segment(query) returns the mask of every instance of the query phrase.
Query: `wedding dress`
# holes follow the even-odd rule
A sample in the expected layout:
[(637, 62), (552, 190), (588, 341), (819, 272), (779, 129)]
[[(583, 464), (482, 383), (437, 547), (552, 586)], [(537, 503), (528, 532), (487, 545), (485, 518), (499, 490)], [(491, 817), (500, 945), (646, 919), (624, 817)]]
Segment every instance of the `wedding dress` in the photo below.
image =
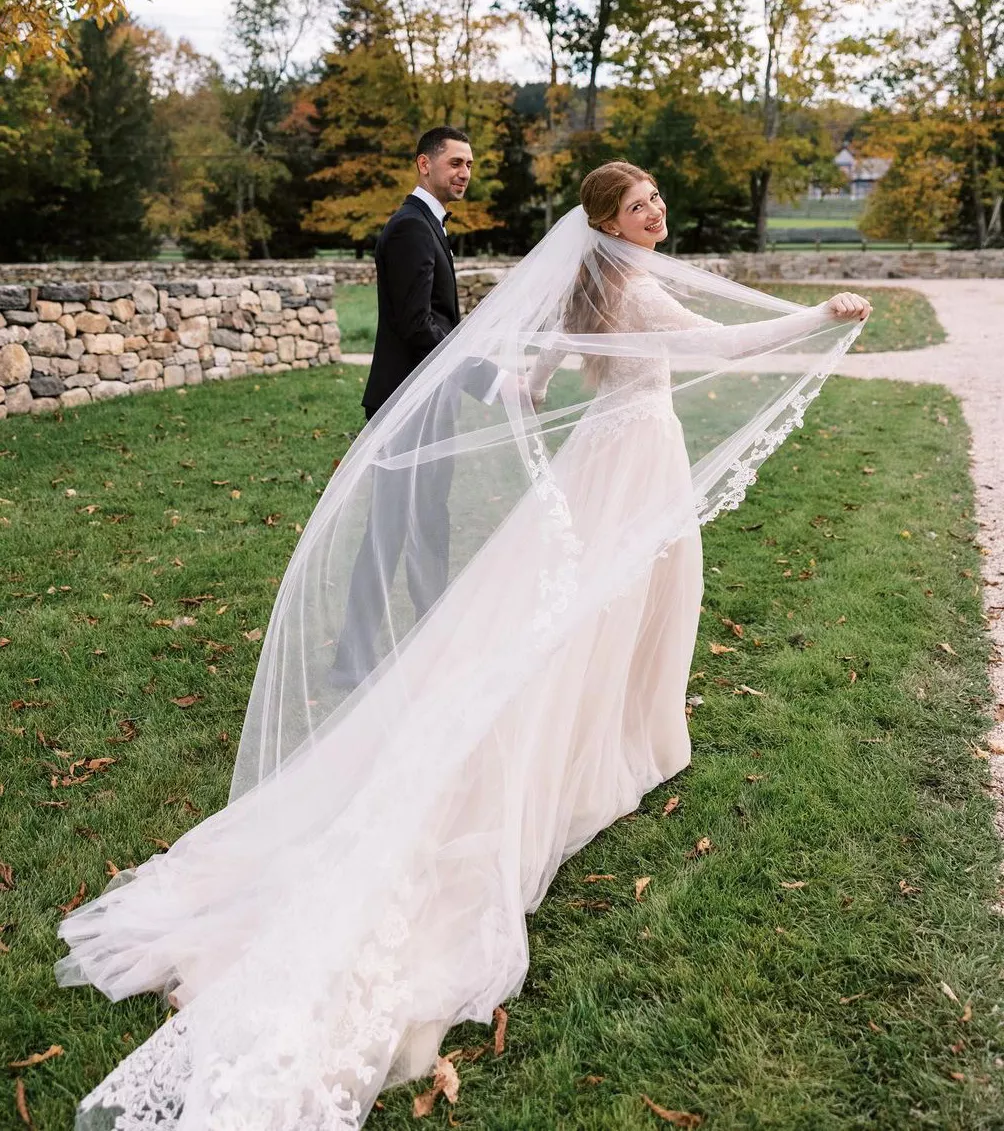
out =
[[(230, 804), (63, 921), (60, 933), (72, 949), (57, 969), (62, 984), (92, 983), (114, 1000), (148, 990), (170, 990), (183, 1007), (83, 1099), (77, 1127), (123, 1131), (328, 1131), (359, 1128), (383, 1087), (428, 1072), (447, 1028), (462, 1020), (490, 1021), (494, 1007), (520, 990), (528, 962), (525, 914), (537, 907), (561, 862), (690, 760), (684, 700), (702, 593), (700, 523), (740, 501), (760, 462), (796, 425), (829, 369), (857, 333), (820, 312), (778, 303), (589, 231), (578, 209), (440, 348), (358, 440), (318, 505), (282, 584), (252, 693)], [(373, 498), (368, 485), (375, 471), (411, 476), (444, 459), (452, 472), (450, 586), (430, 612), (414, 625), (404, 589), (387, 593), (382, 662), (348, 694), (326, 680), (344, 609), (345, 580)], [(562, 321), (570, 291), (599, 256), (603, 261), (605, 333), (573, 334)], [(516, 374), (494, 407), (449, 391), (471, 356)], [(760, 319), (726, 325), (706, 313), (751, 315)], [(547, 412), (531, 409), (551, 381)]]

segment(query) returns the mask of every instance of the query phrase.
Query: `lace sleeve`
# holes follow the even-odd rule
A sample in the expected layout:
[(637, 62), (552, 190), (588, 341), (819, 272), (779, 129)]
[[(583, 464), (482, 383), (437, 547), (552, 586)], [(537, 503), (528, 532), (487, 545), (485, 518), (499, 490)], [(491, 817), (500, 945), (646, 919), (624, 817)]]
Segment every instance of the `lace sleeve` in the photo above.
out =
[(726, 325), (692, 312), (664, 290), (655, 279), (647, 278), (634, 284), (626, 297), (626, 315), (634, 332), (673, 332), (673, 351), (678, 356), (690, 354), (735, 359), (758, 355), (811, 336), (825, 327), (834, 325), (836, 320), (824, 303), (792, 313), (751, 322)]

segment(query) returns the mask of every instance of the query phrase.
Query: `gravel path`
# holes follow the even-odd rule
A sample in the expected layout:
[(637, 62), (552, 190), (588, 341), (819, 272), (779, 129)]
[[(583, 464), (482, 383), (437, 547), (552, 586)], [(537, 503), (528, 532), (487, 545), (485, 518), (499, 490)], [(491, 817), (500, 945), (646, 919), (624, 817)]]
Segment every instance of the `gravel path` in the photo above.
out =
[[(986, 615), (995, 650), (990, 672), (995, 695), (996, 725), (987, 738), (992, 752), (991, 769), (999, 802), (998, 829), (1004, 839), (1004, 279), (944, 280), (833, 280), (833, 291), (884, 286), (905, 287), (919, 291), (930, 300), (948, 337), (944, 343), (919, 350), (848, 355), (841, 361), (839, 373), (852, 377), (896, 379), (910, 382), (942, 384), (960, 398), (972, 438), (972, 473), (976, 488), (976, 517), (981, 529), (980, 544), (984, 549), (983, 574)], [(345, 354), (342, 359), (347, 364), (369, 365), (370, 354)], [(791, 355), (791, 364), (800, 369), (800, 360)]]
[[(989, 670), (995, 694), (996, 725), (987, 738), (995, 755), (990, 763), (999, 800), (1004, 804), (1004, 279), (958, 280), (916, 280), (833, 282), (837, 290), (878, 286), (906, 286), (927, 296), (948, 336), (944, 343), (921, 350), (849, 355), (839, 365), (842, 375), (942, 384), (960, 399), (972, 437), (972, 473), (976, 489), (976, 517), (981, 529), (979, 542), (983, 550), (984, 605), (995, 653)], [(998, 829), (1004, 837), (1004, 812), (998, 814)]]

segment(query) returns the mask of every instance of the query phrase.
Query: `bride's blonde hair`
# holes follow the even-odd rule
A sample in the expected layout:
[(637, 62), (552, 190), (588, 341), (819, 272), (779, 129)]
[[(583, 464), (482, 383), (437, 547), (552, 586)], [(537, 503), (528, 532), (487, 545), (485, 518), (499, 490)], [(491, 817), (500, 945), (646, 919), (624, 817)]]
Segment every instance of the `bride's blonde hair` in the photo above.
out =
[[(564, 320), (566, 332), (576, 334), (612, 332), (616, 330), (612, 298), (621, 296), (624, 280), (622, 272), (600, 248), (587, 254), (581, 265), (576, 283), (566, 305)], [(653, 176), (639, 167), (625, 161), (612, 161), (592, 170), (583, 180), (580, 187), (580, 200), (590, 227), (598, 231), (617, 216), (624, 193), (643, 180), (655, 185)], [(599, 374), (590, 373), (593, 383)]]

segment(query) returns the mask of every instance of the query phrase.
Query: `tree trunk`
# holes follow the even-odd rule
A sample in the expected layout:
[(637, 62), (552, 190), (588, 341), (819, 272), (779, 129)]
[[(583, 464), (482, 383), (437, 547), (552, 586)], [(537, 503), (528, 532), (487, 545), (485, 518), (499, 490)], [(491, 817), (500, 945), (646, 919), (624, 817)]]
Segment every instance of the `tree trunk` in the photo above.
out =
[(756, 229), (757, 251), (763, 252), (767, 251), (768, 235), (768, 201), (771, 170), (767, 168), (751, 174), (751, 192)]
[(600, 0), (596, 18), (596, 26), (590, 38), (589, 79), (586, 97), (584, 128), (585, 132), (595, 132), (597, 115), (597, 78), (598, 70), (603, 60), (603, 49), (612, 14), (612, 0)]

